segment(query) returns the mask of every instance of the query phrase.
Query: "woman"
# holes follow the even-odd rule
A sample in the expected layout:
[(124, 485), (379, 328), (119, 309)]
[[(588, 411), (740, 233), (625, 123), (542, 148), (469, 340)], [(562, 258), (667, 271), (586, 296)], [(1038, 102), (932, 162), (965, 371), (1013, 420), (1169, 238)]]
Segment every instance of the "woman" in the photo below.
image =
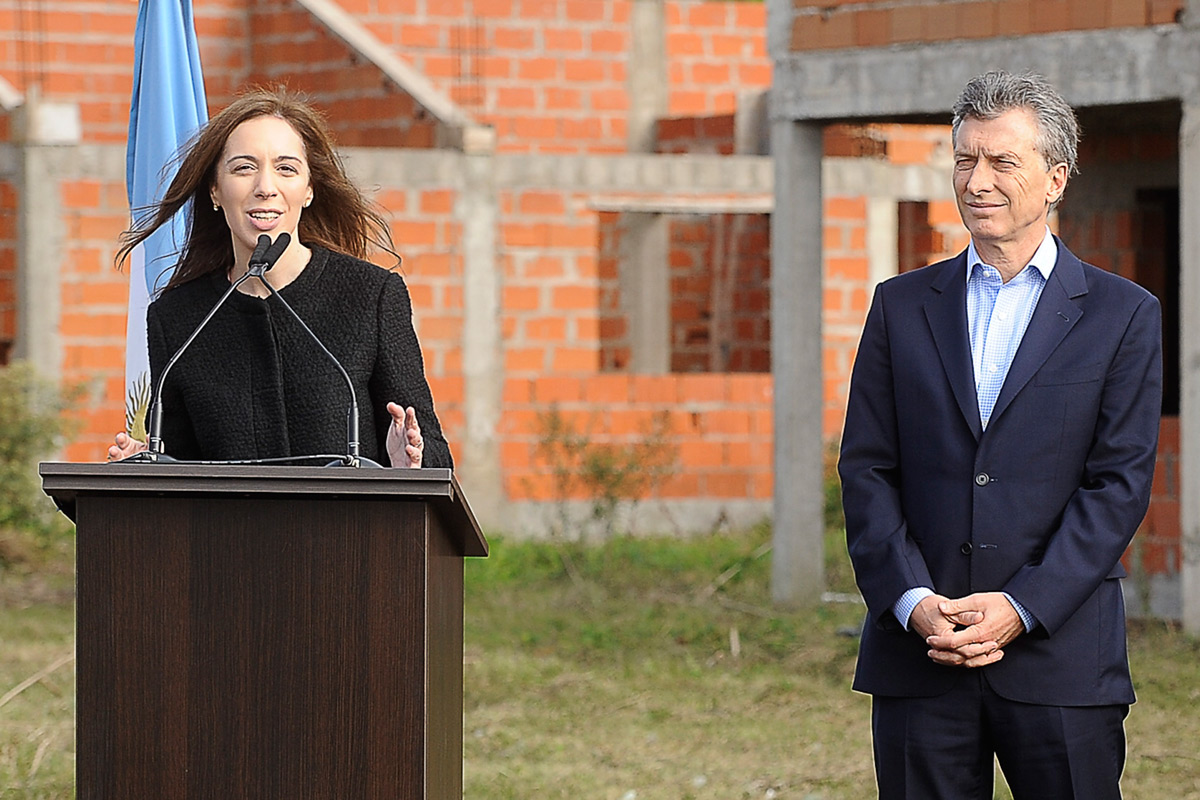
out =
[[(246, 94), (210, 120), (190, 146), (163, 200), (124, 234), (118, 262), (183, 207), (190, 216), (188, 238), (170, 282), (148, 309), (147, 324), (152, 386), (156, 386), (165, 365), (229, 286), (248, 271), (248, 261), (260, 235), (290, 234), (292, 240), (266, 277), (347, 370), (359, 398), (361, 456), (397, 467), (452, 467), (452, 457), (435, 413), (411, 316), (411, 303), (402, 277), (363, 260), (374, 245), (394, 254), (388, 224), (346, 177), (327, 127), (318, 113), (286, 90), (259, 90)], [(244, 281), (172, 369), (162, 390), (164, 451), (178, 459), (235, 460), (345, 453), (349, 394), (342, 375), (279, 302), (254, 277)], [(120, 432), (108, 452), (113, 461), (145, 449), (145, 445)]]

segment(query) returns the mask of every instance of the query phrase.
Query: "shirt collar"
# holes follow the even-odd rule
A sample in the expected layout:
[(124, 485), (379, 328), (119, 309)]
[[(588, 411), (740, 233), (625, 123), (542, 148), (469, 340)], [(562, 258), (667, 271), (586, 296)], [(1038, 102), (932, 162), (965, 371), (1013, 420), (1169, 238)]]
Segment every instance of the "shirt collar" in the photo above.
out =
[[(1048, 280), (1057, 260), (1058, 251), (1056, 242), (1048, 227), (1047, 227), (1042, 241), (1029, 263), (1040, 272), (1044, 280)], [(984, 263), (979, 256), (972, 239), (969, 243), (967, 251), (966, 268), (966, 276), (969, 280), (976, 264)]]

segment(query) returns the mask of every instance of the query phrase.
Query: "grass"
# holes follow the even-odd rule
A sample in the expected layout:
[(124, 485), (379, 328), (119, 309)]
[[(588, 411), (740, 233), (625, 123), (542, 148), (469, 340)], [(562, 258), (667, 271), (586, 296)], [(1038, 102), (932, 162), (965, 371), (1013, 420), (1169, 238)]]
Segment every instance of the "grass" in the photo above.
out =
[[(467, 562), (464, 773), (466, 798), (578, 798), (624, 800), (730, 798), (862, 798), (874, 796), (868, 724), (869, 700), (849, 690), (862, 607), (841, 602), (798, 613), (769, 609), (769, 531), (761, 530), (689, 541), (620, 538), (592, 547), (492, 540), (492, 558)], [(1200, 798), (1200, 710), (1200, 643), (1160, 623), (1132, 624), (1129, 644), (1140, 699), (1128, 721), (1129, 755), (1124, 785), (1127, 800)], [(56, 798), (72, 796), (73, 669), (69, 663), (0, 707), (0, 798)], [(29, 578), (0, 592), (0, 696), (71, 650), (73, 607), (53, 592), (41, 591), (37, 601), (23, 601)], [(830, 591), (853, 591), (841, 543), (831, 538), (827, 571)]]

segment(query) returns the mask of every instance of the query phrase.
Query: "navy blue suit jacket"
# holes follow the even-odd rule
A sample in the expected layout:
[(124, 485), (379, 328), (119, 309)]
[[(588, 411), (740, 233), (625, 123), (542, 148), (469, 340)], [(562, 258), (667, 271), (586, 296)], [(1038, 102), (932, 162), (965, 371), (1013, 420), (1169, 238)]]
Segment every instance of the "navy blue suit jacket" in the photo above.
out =
[(867, 318), (853, 372), (840, 457), (848, 545), (858, 584), (869, 608), (854, 685), (859, 691), (888, 696), (932, 696), (950, 689), (968, 670), (933, 664), (919, 635), (903, 630), (891, 609), (907, 589), (923, 585), (953, 599), (977, 592), (1006, 591), (1036, 618), (1037, 627), (1010, 643), (1002, 660), (982, 669), (993, 690), (1012, 700), (1041, 704), (1086, 705), (1129, 703), (1134, 699), (1127, 663), (1120, 559), (1148, 508), (1161, 412), (1161, 316), (1157, 299), (1134, 283), (1081, 262), (1058, 240), (1058, 258), (1008, 373), (986, 431), (981, 430), (966, 315), (966, 255), (887, 280), (877, 290)]

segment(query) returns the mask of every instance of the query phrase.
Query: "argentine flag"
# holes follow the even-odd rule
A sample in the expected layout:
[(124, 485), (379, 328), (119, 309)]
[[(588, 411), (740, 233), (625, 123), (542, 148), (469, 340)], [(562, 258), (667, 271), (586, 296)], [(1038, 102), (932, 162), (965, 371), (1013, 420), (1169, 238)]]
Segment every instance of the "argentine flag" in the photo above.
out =
[[(139, 0), (135, 39), (134, 76), (127, 149), (127, 190), (131, 213), (135, 220), (161, 198), (176, 173), (173, 158), (207, 120), (207, 109), (193, 16), (192, 0)], [(126, 374), (126, 423), (130, 435), (145, 442), (145, 415), (151, 392), (147, 351), (146, 312), (151, 294), (165, 286), (186, 238), (185, 211), (181, 212), (133, 251), (130, 258), (130, 297), (127, 330)]]

